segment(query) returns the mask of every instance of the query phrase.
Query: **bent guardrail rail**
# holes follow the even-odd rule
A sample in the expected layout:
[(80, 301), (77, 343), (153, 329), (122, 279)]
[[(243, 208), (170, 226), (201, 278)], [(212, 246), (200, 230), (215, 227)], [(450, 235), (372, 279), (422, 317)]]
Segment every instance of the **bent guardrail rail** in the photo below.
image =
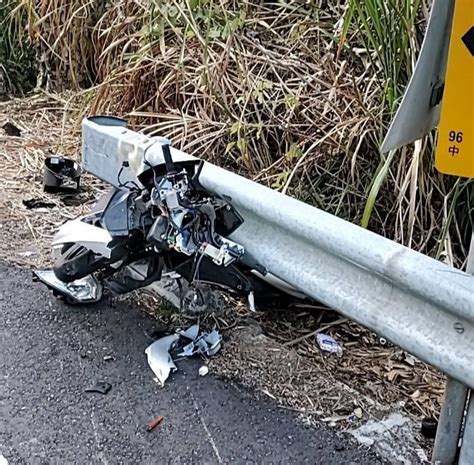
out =
[[(470, 387), (474, 388), (474, 277), (313, 207), (206, 162), (200, 178), (202, 185), (215, 193), (229, 197), (246, 222), (232, 236), (272, 273), (312, 298), (325, 304), (351, 319), (369, 328), (390, 341)], [(162, 160), (160, 144), (154, 145), (152, 138), (129, 130), (120, 125), (105, 125), (98, 120), (83, 121), (83, 164), (85, 169), (104, 165), (104, 158), (114, 161), (117, 173), (126, 157), (142, 154)], [(195, 158), (173, 149), (171, 154), (178, 159)], [(104, 179), (111, 178), (110, 168), (104, 175)]]

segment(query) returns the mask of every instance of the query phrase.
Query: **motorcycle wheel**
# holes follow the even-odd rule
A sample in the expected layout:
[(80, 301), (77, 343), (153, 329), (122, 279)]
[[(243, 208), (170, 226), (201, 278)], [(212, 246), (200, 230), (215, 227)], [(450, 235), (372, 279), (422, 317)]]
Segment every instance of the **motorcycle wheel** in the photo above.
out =
[(94, 252), (80, 245), (72, 243), (69, 243), (64, 245), (61, 251), (61, 256), (57, 259), (53, 269), (56, 276), (59, 280), (68, 283), (84, 277), (96, 271), (104, 265), (108, 261), (103, 257), (97, 256)]

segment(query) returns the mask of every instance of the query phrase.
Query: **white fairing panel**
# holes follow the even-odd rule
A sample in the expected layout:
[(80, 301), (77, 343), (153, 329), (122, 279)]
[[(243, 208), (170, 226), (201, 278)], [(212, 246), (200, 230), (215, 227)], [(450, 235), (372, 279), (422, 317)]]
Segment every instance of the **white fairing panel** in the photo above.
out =
[[(83, 142), (82, 157), (82, 168), (95, 176), (116, 187), (128, 181), (132, 181), (139, 184), (137, 177), (152, 166), (157, 166), (165, 163), (161, 144), (166, 140), (158, 136), (150, 137), (144, 134), (135, 132), (122, 125), (116, 123), (116, 118), (112, 118), (110, 125), (107, 117), (99, 118), (85, 118), (82, 123), (82, 138)], [(171, 154), (174, 162), (197, 161), (194, 157), (171, 147)], [(128, 167), (124, 166), (124, 162), (128, 162)]]
[(112, 237), (108, 231), (99, 227), (93, 226), (78, 219), (64, 223), (54, 237), (52, 242), (53, 254), (56, 258), (59, 249), (66, 243), (72, 243), (81, 245), (98, 254), (107, 258), (111, 258), (111, 250), (108, 246), (112, 240)]

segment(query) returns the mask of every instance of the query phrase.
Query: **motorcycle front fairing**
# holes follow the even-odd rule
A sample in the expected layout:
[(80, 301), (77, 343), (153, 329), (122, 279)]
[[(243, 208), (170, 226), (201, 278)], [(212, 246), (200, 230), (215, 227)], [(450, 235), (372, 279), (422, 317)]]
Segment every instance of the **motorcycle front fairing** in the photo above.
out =
[(95, 226), (86, 221), (88, 217), (81, 218), (69, 221), (62, 225), (54, 237), (52, 243), (53, 258), (58, 259), (64, 246), (68, 244), (76, 244), (81, 245), (97, 254), (109, 259), (111, 258), (112, 249), (110, 246), (113, 239), (110, 233), (101, 227)]
[(53, 258), (57, 259), (63, 246), (67, 244), (76, 244), (81, 245), (97, 254), (109, 259), (112, 259), (113, 242), (114, 238), (122, 236), (127, 236), (132, 228), (137, 225), (136, 215), (131, 215), (129, 209), (133, 201), (134, 194), (127, 189), (120, 189), (114, 188), (102, 196), (92, 210), (91, 214), (74, 220), (68, 221), (61, 226), (55, 235), (52, 242), (53, 254)]
[(144, 232), (145, 226), (144, 218), (141, 210), (138, 206), (136, 201), (139, 194), (137, 191), (124, 188), (115, 188), (108, 194), (107, 203), (101, 214), (100, 221), (102, 228), (108, 231), (114, 237), (128, 236), (130, 232), (135, 230)]

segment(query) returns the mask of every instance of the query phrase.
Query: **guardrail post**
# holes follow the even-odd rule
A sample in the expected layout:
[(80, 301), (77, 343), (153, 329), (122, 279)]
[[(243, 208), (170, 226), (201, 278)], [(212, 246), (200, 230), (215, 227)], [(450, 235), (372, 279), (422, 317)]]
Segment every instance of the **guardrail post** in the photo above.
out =
[[(468, 403), (468, 409), (464, 429), (463, 439), (462, 442), (459, 459), (459, 465), (469, 465), (474, 464), (474, 391), (471, 388)], [(467, 272), (474, 275), (474, 232), (471, 241), (470, 249), (467, 267)]]
[(474, 464), (474, 405), (473, 392), (471, 389), (470, 393), (470, 397), (468, 411), (466, 418), (463, 437), (460, 453), (459, 460), (459, 465), (470, 465)]
[[(455, 463), (458, 450), (459, 438), (466, 405), (466, 400), (468, 396), (468, 388), (461, 383), (451, 378), (447, 379), (442, 408), (433, 453), (432, 463), (435, 465), (452, 465)], [(474, 400), (471, 392), (469, 399), (468, 408), (459, 460), (459, 465), (470, 465), (474, 464)], [(474, 233), (472, 234), (466, 272), (474, 275)]]
[(459, 439), (465, 408), (467, 394), (468, 388), (461, 383), (451, 378), (447, 378), (444, 397), (438, 427), (433, 453), (432, 463), (435, 465), (454, 465), (457, 456)]

